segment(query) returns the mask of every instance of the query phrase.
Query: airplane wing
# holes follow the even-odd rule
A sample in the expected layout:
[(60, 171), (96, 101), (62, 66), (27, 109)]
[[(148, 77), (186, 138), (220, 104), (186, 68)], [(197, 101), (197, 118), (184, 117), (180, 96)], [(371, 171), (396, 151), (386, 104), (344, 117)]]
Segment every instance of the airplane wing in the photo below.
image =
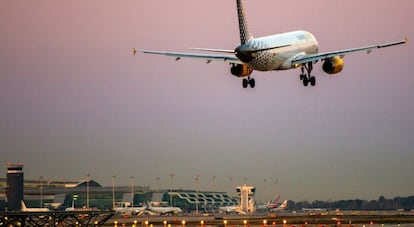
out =
[(314, 62), (324, 59), (331, 58), (335, 56), (340, 56), (342, 57), (349, 53), (359, 52), (363, 51), (367, 51), (368, 54), (374, 49), (384, 48), (387, 47), (404, 44), (408, 42), (408, 41), (407, 37), (405, 40), (400, 41), (381, 44), (377, 45), (373, 45), (364, 47), (356, 48), (341, 50), (322, 53), (306, 55), (304, 55), (292, 61), (292, 65), (305, 64), (303, 63)]
[[(139, 50), (133, 49), (133, 53), (134, 55), (138, 52), (144, 53), (147, 54), (154, 54), (163, 55), (171, 57), (176, 57), (174, 58), (178, 61), (182, 58), (192, 58), (204, 60), (208, 63), (212, 61), (221, 61), (238, 64), (242, 64), (242, 63), (236, 56), (232, 55), (226, 55), (206, 54), (191, 53), (177, 52), (156, 51), (144, 50)], [(228, 53), (227, 51), (224, 53)], [(208, 49), (203, 49), (206, 50)]]

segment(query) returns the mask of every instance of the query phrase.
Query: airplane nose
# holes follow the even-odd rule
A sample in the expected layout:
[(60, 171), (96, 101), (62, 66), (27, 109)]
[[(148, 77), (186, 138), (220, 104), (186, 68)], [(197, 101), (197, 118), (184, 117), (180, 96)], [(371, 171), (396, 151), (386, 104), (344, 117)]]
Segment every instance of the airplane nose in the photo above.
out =
[(244, 44), (243, 44), (239, 46), (235, 49), (235, 55), (242, 61), (247, 63), (253, 61), (253, 60), (257, 55), (257, 53), (253, 48), (248, 45)]

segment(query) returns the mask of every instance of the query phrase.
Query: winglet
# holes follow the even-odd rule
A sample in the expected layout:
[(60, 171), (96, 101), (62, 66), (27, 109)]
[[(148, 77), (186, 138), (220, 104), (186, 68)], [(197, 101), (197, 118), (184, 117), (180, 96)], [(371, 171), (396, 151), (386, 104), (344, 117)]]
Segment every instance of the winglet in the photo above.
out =
[(405, 37), (405, 43), (408, 44), (409, 40), (408, 42), (408, 37)]
[(133, 48), (133, 55), (136, 55), (137, 51), (137, 49), (135, 48)]

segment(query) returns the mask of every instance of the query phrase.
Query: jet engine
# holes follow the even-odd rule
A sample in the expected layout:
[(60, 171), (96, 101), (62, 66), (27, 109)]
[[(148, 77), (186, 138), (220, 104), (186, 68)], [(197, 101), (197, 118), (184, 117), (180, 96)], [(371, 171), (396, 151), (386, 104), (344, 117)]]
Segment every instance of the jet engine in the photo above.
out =
[(335, 74), (341, 72), (344, 66), (344, 61), (342, 57), (340, 56), (333, 56), (335, 57), (325, 59), (322, 67), (324, 72), (328, 73), (329, 74)]
[(251, 72), (252, 74), (253, 69), (244, 64), (234, 64), (231, 68), (231, 74), (237, 77), (243, 77), (250, 76)]

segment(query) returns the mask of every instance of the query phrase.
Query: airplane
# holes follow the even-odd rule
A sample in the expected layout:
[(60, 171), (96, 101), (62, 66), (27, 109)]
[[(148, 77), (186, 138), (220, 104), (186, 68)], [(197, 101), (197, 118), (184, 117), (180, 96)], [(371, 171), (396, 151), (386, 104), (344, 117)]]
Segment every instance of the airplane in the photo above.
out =
[(26, 212), (47, 212), (51, 210), (47, 208), (27, 208), (23, 200), (21, 202), (21, 211)]
[(115, 213), (131, 216), (132, 215), (137, 215), (139, 216), (145, 213), (146, 209), (146, 206), (138, 207), (133, 207), (123, 206), (121, 207), (117, 207), (114, 209)]
[(344, 64), (344, 56), (347, 54), (366, 51), (368, 54), (374, 49), (389, 47), (407, 43), (409, 39), (405, 38), (404, 40), (368, 46), (319, 53), (319, 45), (314, 35), (309, 32), (300, 30), (267, 36), (258, 38), (254, 38), (248, 27), (242, 0), (236, 0), (239, 26), (240, 40), (241, 44), (233, 50), (216, 49), (206, 48), (189, 48), (192, 50), (210, 52), (214, 52), (217, 54), (210, 54), (143, 50), (138, 50), (133, 47), (133, 56), (138, 52), (148, 54), (155, 54), (173, 57), (178, 61), (182, 58), (193, 58), (205, 60), (208, 64), (212, 61), (219, 61), (228, 62), (231, 66), (230, 70), (231, 74), (237, 77), (243, 78), (242, 83), (243, 88), (249, 87), (254, 88), (256, 84), (255, 79), (251, 77), (252, 71), (273, 71), (294, 69), (300, 67), (301, 73), (299, 77), (305, 87), (309, 85), (316, 86), (316, 81), (315, 76), (311, 74), (313, 69), (313, 65), (319, 61), (323, 62), (322, 67), (323, 71), (328, 74), (336, 74), (342, 71)]
[(265, 205), (260, 206), (260, 205), (256, 207), (256, 210), (259, 210), (264, 211), (262, 210), (271, 211), (282, 211), (287, 208), (288, 200), (284, 200), (281, 204), (279, 204), (280, 196), (278, 196), (272, 201), (270, 201)]
[(234, 205), (232, 206), (225, 206), (219, 207), (219, 212), (226, 213), (235, 213), (243, 215), (246, 215), (246, 211), (245, 213), (241, 208), (242, 207), (238, 205)]
[(152, 215), (167, 215), (171, 214), (176, 215), (183, 212), (182, 208), (170, 206), (168, 207), (154, 207), (149, 204), (151, 203), (147, 203), (146, 210), (146, 212)]
[(247, 213), (250, 213), (255, 211), (256, 206), (254, 206), (255, 202), (254, 199), (249, 199), (248, 203), (248, 207), (244, 209), (243, 209), (241, 205), (224, 206), (220, 207), (219, 208), (219, 212), (226, 213), (236, 213), (242, 215), (247, 215)]
[(72, 200), (72, 206), (70, 207), (65, 208), (65, 211), (69, 212), (78, 211), (84, 211), (88, 209), (86, 208), (81, 208), (83, 207), (75, 208), (75, 200)]
[(284, 200), (282, 204), (276, 207), (268, 209), (271, 211), (275, 211), (279, 212), (284, 210), (286, 209), (288, 204), (288, 200)]
[(75, 211), (76, 210), (75, 207), (75, 200), (72, 200), (72, 206), (70, 207), (68, 207), (64, 210), (67, 211)]
[(54, 199), (53, 202), (50, 203), (46, 202), (43, 204), (47, 207), (48, 207), (53, 210), (59, 210), (62, 205), (63, 204), (65, 200), (66, 194), (56, 194)]
[(279, 205), (280, 196), (277, 196), (273, 201), (273, 202), (268, 203), (266, 207), (268, 209), (273, 209), (278, 207)]
[(272, 200), (267, 202), (266, 204), (257, 204), (256, 207), (256, 211), (266, 211), (270, 209), (276, 208), (279, 204), (280, 196), (277, 196), (272, 202)]

